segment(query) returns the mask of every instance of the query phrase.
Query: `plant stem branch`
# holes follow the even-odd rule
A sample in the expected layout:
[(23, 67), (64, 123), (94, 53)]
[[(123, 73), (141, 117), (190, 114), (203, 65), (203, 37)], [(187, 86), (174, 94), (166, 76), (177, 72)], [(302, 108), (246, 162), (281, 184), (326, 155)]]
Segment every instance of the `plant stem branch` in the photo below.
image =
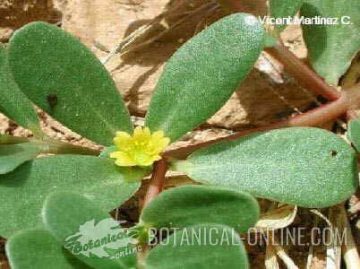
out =
[(341, 92), (341, 96), (337, 100), (305, 113), (286, 120), (275, 123), (262, 127), (255, 128), (243, 131), (237, 132), (231, 135), (189, 146), (183, 147), (165, 152), (163, 156), (170, 159), (172, 158), (183, 159), (196, 150), (203, 148), (221, 141), (229, 141), (234, 140), (246, 135), (257, 132), (287, 127), (305, 126), (316, 127), (336, 119), (341, 116), (349, 110), (356, 108), (360, 105), (360, 84), (358, 84), (346, 91)]
[(304, 63), (299, 59), (280, 42), (276, 46), (267, 48), (264, 50), (267, 52), (277, 60), (283, 64), (286, 71), (294, 77), (299, 83), (302, 87), (307, 89), (318, 95), (320, 95), (324, 97), (330, 101), (333, 101), (341, 97), (341, 93), (334, 88), (328, 85), (323, 79)]
[(163, 158), (155, 163), (152, 176), (150, 180), (150, 183), (147, 190), (144, 201), (143, 208), (147, 206), (163, 189), (165, 179), (165, 175), (168, 169), (168, 167), (167, 163)]
[[(150, 183), (147, 190), (142, 208), (144, 208), (159, 194), (160, 194), (163, 189), (164, 185), (165, 177), (168, 167), (167, 163), (165, 159), (161, 159), (154, 164), (152, 176), (150, 180)], [(142, 244), (141, 247), (142, 250), (138, 253), (137, 258), (138, 256), (138, 264), (139, 268), (145, 268), (144, 262), (148, 251), (150, 247), (146, 244)]]

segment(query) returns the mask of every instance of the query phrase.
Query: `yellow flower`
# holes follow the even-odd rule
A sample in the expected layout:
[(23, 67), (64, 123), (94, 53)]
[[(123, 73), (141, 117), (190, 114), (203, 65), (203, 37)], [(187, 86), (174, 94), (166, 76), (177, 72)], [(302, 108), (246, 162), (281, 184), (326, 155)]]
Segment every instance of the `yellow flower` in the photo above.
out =
[(125, 132), (117, 132), (114, 141), (117, 151), (115, 151), (110, 154), (110, 158), (116, 159), (115, 164), (119, 166), (150, 166), (156, 161), (161, 159), (160, 153), (167, 147), (170, 142), (170, 138), (164, 137), (164, 131), (157, 131), (151, 134), (150, 129), (146, 127), (136, 127), (132, 136)]

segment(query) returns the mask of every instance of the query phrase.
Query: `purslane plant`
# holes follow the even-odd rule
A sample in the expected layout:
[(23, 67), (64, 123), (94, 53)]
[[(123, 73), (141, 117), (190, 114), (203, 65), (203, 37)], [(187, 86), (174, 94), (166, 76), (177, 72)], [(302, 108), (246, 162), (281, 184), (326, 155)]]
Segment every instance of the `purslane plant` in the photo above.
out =
[[(321, 129), (305, 127), (287, 128), (226, 139), (195, 151), (184, 159), (177, 159), (166, 151), (168, 145), (175, 142), (209, 118), (224, 105), (252, 68), (265, 46), (266, 34), (260, 22), (253, 15), (238, 13), (221, 19), (184, 44), (169, 60), (157, 85), (143, 127), (133, 127), (129, 114), (109, 74), (93, 54), (74, 37), (54, 26), (40, 22), (31, 23), (16, 32), (7, 46), (0, 47), (0, 64), (0, 111), (24, 127), (33, 131), (34, 137), (27, 139), (2, 136), (0, 151), (0, 217), (0, 235), (9, 239), (6, 248), (12, 268), (51, 268), (95, 268), (172, 268), (171, 263), (181, 268), (248, 268), (246, 252), (238, 234), (254, 226), (259, 217), (259, 207), (253, 196), (288, 204), (311, 208), (328, 207), (346, 201), (358, 186), (356, 153), (341, 137)], [(138, 225), (131, 230), (137, 232), (134, 242), (131, 232), (123, 237), (130, 242), (125, 249), (140, 244), (145, 257), (133, 253), (111, 259), (101, 258), (99, 254), (85, 255), (67, 246), (67, 239), (89, 221), (96, 223), (110, 217), (109, 212), (129, 199), (140, 188), (141, 180), (150, 173), (152, 178)], [(105, 147), (99, 155), (96, 151), (56, 141), (43, 134), (31, 102), (75, 132)], [(203, 184), (180, 187), (166, 191), (153, 198), (160, 191), (167, 168), (184, 173), (196, 182)], [(232, 243), (227, 245), (199, 244), (181, 244), (177, 237), (188, 231), (196, 231), (205, 236), (213, 233), (215, 238), (228, 237)], [(161, 244), (150, 250), (146, 248), (148, 231), (152, 229), (171, 228), (176, 230), (167, 239), (170, 244)], [(107, 254), (124, 252), (124, 248), (107, 249)], [(41, 153), (68, 154), (35, 158)]]

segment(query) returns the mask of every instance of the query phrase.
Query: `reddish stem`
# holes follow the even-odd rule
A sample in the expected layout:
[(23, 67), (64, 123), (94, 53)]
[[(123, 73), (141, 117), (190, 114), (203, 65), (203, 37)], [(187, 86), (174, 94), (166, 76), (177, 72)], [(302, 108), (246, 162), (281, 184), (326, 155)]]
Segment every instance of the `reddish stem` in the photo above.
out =
[(318, 126), (336, 119), (348, 111), (359, 105), (360, 105), (360, 85), (357, 85), (351, 89), (342, 92), (340, 98), (333, 102), (312, 110), (306, 113), (298, 115), (292, 118), (262, 127), (241, 131), (228, 136), (205, 142), (168, 151), (164, 153), (164, 158), (174, 158), (183, 159), (196, 150), (200, 149), (224, 140), (233, 140), (246, 135), (256, 132), (286, 127), (305, 126)]
[(262, 0), (240, 0), (242, 1), (236, 0), (217, 0), (224, 8), (230, 11), (250, 13), (257, 16), (262, 16), (266, 14), (267, 8), (266, 1)]
[(302, 87), (311, 91), (316, 94), (324, 97), (330, 101), (333, 101), (341, 97), (341, 93), (334, 88), (328, 85), (323, 79), (304, 63), (300, 60), (280, 42), (276, 46), (267, 48), (266, 47), (266, 51), (277, 60), (283, 64), (286, 71), (295, 78)]
[(161, 159), (154, 164), (153, 173), (151, 179), (150, 178), (150, 183), (148, 187), (146, 195), (145, 195), (143, 207), (146, 207), (163, 189), (165, 179), (165, 175), (167, 171), (168, 168), (167, 163), (164, 159)]

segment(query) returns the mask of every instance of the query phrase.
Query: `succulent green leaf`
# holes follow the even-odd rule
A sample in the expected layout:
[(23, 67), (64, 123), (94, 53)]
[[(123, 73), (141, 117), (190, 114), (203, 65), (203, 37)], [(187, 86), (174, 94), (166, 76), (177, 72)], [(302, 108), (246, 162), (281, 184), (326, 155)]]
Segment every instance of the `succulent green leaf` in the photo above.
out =
[[(45, 202), (42, 215), (45, 226), (58, 241), (60, 245), (64, 246), (67, 249), (76, 257), (93, 268), (105, 268), (109, 269), (136, 268), (136, 251), (131, 251), (137, 247), (132, 244), (126, 230), (120, 227), (118, 222), (112, 219), (109, 214), (96, 206), (96, 204), (80, 194), (65, 192), (56, 192), (49, 195)], [(96, 246), (97, 242), (108, 236), (116, 236), (115, 240), (106, 242), (100, 246)], [(120, 256), (121, 253), (129, 253), (126, 255)], [(114, 252), (107, 252), (109, 248)], [(112, 256), (117, 252), (118, 256)], [(93, 243), (92, 247), (89, 242)]]
[[(305, 0), (270, 0), (270, 13), (271, 17), (276, 18), (282, 18), (293, 17), (299, 10), (304, 1)], [(287, 26), (285, 25), (276, 25), (276, 30), (277, 28), (280, 32), (281, 31)]]
[(230, 97), (250, 71), (263, 48), (264, 38), (264, 31), (262, 25), (253, 15), (238, 13), (221, 19), (197, 35), (180, 48), (171, 58), (166, 65), (163, 73), (156, 87), (146, 119), (146, 125), (153, 131), (162, 130), (173, 142), (205, 121), (220, 109)]
[(149, 252), (145, 262), (145, 269), (152, 269), (216, 269), (220, 268), (233, 269), (245, 269), (249, 268), (246, 252), (240, 237), (234, 232), (236, 231), (226, 226), (206, 224), (189, 227), (176, 232), (158, 246)]
[(18, 230), (42, 227), (41, 214), (41, 209), (46, 196), (52, 192), (57, 191), (70, 191), (79, 192), (91, 200), (96, 201), (98, 207), (106, 212), (113, 209), (131, 197), (135, 191), (136, 192), (140, 185), (140, 181), (144, 175), (144, 171), (136, 168), (121, 168), (114, 165), (113, 161), (106, 159), (92, 156), (62, 155), (35, 159), (34, 161), (25, 163), (13, 172), (5, 175), (0, 176), (0, 214), (2, 217), (0, 224), (0, 235), (4, 237), (8, 237)]
[(309, 53), (309, 59), (314, 69), (329, 83), (333, 85), (338, 85), (339, 78), (344, 74), (350, 65), (353, 58), (360, 49), (360, 19), (359, 15), (360, 11), (360, 2), (357, 0), (306, 0), (301, 9), (301, 15), (310, 18), (320, 16), (323, 18), (337, 18), (337, 25), (302, 25), (304, 37)]
[(55, 26), (41, 22), (36, 22), (27, 25), (16, 32), (10, 41), (9, 54), (9, 63), (15, 79), (22, 91), (36, 104), (56, 119), (74, 131), (100, 144), (111, 145), (116, 132), (120, 130), (128, 132), (133, 130), (128, 112), (120, 95), (117, 91), (115, 84), (108, 73), (97, 58), (82, 44), (74, 37)]
[(179, 161), (173, 165), (178, 170), (186, 173), (194, 180), (207, 184), (218, 185), (247, 192), (255, 196), (290, 204), (294, 204), (304, 207), (328, 207), (344, 201), (354, 193), (358, 185), (358, 174), (355, 154), (351, 147), (342, 139), (333, 133), (321, 129), (296, 127), (276, 130), (264, 133), (257, 133), (232, 141), (219, 143), (198, 151), (189, 156), (188, 161)]
[(9, 68), (7, 50), (4, 46), (0, 44), (0, 112), (19, 124), (24, 127), (29, 129), (35, 133), (33, 134), (41, 134), (41, 131), (38, 118), (33, 106), (29, 99), (25, 95), (19, 88), (14, 80)]
[(347, 135), (352, 144), (356, 150), (356, 151), (360, 152), (360, 120), (358, 119), (354, 119), (356, 120), (351, 120), (348, 125), (348, 130)]
[(167, 227), (185, 228), (187, 226), (195, 225), (203, 223), (208, 223), (223, 224), (232, 227), (241, 232), (245, 232), (256, 223), (259, 217), (259, 207), (256, 200), (253, 197), (246, 193), (207, 186), (202, 186), (190, 185), (171, 189), (164, 192), (150, 203), (147, 207), (143, 209), (140, 219), (146, 226), (154, 227), (158, 228)]
[(6, 145), (0, 145), (0, 174), (5, 174), (10, 172), (14, 170), (18, 167), (25, 162), (33, 159), (37, 157), (41, 150), (38, 145), (29, 142), (29, 143), (12, 144)]
[(6, 252), (12, 269), (27, 269), (31, 268), (42, 269), (46, 269), (50, 268), (55, 269), (88, 269), (90, 268), (78, 260), (62, 247), (54, 237), (45, 230), (37, 229), (30, 230), (25, 230), (18, 233), (9, 239), (6, 245)]

